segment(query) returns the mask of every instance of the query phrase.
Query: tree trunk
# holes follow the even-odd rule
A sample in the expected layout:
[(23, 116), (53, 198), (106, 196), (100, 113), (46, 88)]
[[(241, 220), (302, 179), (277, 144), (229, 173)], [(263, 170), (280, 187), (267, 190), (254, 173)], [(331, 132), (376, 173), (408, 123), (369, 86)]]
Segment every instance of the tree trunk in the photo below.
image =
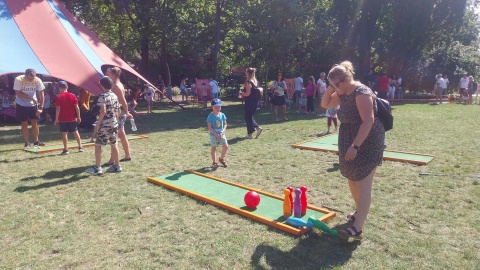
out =
[(218, 80), (218, 59), (220, 47), (220, 36), (221, 24), (222, 4), (223, 0), (217, 0), (216, 3), (215, 27), (215, 43), (213, 55), (214, 73), (215, 80)]
[(141, 40), (141, 67), (140, 69), (143, 76), (145, 76), (145, 78), (149, 78), (149, 70), (148, 66), (149, 60), (149, 40), (147, 36), (143, 36)]
[(162, 44), (161, 48), (162, 52), (161, 51), (162, 57), (162, 64), (161, 66), (163, 67), (165, 74), (162, 74), (162, 78), (165, 78), (165, 83), (167, 87), (171, 86), (171, 76), (168, 63), (168, 59), (166, 45), (166, 40), (164, 37), (162, 40)]
[(358, 73), (359, 76), (358, 79), (362, 79), (364, 75), (368, 72), (372, 65), (371, 61), (372, 55), (371, 50), (373, 41), (377, 34), (377, 27), (376, 25), (382, 9), (382, 0), (377, 0), (373, 1), (365, 2), (365, 3), (362, 9), (362, 12), (360, 20), (357, 26), (358, 30)]

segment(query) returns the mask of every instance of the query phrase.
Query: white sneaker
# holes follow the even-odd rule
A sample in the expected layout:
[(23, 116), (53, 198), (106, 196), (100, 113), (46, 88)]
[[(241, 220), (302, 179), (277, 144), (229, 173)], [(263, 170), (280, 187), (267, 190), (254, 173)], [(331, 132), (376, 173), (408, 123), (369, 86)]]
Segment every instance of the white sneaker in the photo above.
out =
[(95, 166), (93, 166), (85, 170), (86, 173), (93, 174), (102, 174), (103, 172), (100, 166), (100, 168), (99, 168)]
[(256, 134), (255, 138), (258, 138), (261, 134), (263, 130), (262, 128), (258, 128), (256, 132)]

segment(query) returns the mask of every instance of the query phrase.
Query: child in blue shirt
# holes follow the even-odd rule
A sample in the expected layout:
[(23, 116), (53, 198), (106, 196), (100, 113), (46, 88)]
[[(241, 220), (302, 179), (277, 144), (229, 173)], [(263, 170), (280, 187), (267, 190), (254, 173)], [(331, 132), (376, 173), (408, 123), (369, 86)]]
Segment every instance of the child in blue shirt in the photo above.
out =
[(227, 139), (225, 133), (227, 126), (227, 119), (225, 115), (221, 111), (222, 103), (220, 99), (213, 99), (211, 103), (212, 111), (208, 116), (207, 121), (207, 125), (210, 135), (211, 153), (211, 157), (213, 162), (212, 167), (214, 168), (218, 167), (216, 160), (216, 147), (221, 144), (222, 145), (222, 149), (219, 161), (224, 167), (227, 167), (227, 164), (225, 160), (225, 156), (228, 150), (228, 144)]

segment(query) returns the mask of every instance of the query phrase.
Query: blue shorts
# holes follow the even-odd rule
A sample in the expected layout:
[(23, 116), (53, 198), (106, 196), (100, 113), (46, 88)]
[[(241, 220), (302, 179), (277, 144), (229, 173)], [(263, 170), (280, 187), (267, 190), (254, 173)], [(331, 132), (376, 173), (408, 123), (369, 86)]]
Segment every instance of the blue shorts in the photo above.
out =
[(219, 92), (215, 93), (212, 93), (212, 99), (218, 99), (219, 97)]
[(78, 130), (78, 123), (74, 121), (75, 122), (59, 122), (60, 131), (64, 133), (67, 132), (74, 132)]
[(215, 146), (221, 145), (228, 144), (226, 136), (224, 135), (219, 139), (218, 140), (215, 136), (211, 135), (210, 136), (210, 145), (213, 147), (217, 147)]
[(127, 118), (126, 114), (124, 114), (120, 116), (119, 119), (118, 125), (118, 129), (122, 129), (124, 126), (127, 119)]

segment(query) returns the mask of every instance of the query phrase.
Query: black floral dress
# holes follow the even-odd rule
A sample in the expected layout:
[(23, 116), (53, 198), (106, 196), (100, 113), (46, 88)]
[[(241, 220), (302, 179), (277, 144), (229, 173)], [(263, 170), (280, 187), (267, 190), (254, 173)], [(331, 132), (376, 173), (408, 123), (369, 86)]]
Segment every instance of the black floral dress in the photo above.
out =
[(380, 120), (376, 117), (371, 129), (367, 137), (360, 147), (354, 160), (346, 161), (344, 157), (348, 149), (352, 144), (358, 132), (362, 121), (356, 103), (355, 97), (359, 95), (366, 95), (375, 96), (372, 90), (366, 86), (362, 84), (350, 95), (340, 95), (341, 103), (337, 115), (338, 119), (341, 123), (338, 138), (340, 173), (349, 180), (356, 181), (362, 180), (371, 173), (374, 168), (382, 164), (385, 136), (385, 131)]

